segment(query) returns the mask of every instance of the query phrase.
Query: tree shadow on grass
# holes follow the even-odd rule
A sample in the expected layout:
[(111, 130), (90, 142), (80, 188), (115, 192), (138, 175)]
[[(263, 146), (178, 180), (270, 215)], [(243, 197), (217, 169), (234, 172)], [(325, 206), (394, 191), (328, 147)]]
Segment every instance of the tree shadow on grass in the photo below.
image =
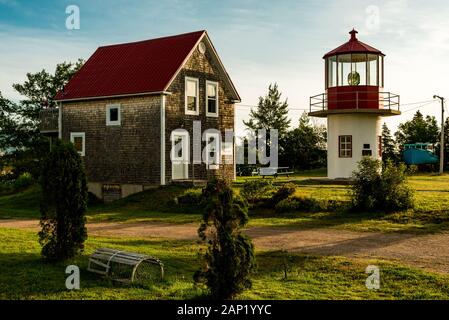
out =
[[(165, 265), (165, 276), (164, 280), (146, 284), (127, 284), (115, 281), (87, 271), (88, 255), (81, 255), (70, 261), (52, 264), (43, 260), (39, 254), (15, 253), (8, 254), (0, 253), (0, 260), (0, 295), (0, 299), (45, 299), (49, 297), (53, 299), (79, 299), (83, 298), (92, 299), (150, 299), (193, 298), (202, 294), (200, 290), (190, 285), (193, 274), (197, 267), (196, 260), (189, 257), (162, 257)], [(69, 275), (65, 273), (66, 267), (71, 264), (76, 265), (80, 268), (80, 282), (81, 290), (70, 291), (65, 287), (66, 279)]]

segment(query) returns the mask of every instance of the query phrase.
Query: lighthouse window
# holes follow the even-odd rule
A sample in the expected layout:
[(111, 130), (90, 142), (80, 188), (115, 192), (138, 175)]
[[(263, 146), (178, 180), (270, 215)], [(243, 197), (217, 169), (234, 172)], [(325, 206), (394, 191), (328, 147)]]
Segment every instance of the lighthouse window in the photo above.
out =
[(351, 75), (353, 75), (353, 79), (355, 80), (352, 85), (366, 85), (366, 62), (367, 58), (366, 54), (352, 54), (352, 58)]
[(333, 87), (337, 86), (337, 57), (335, 56), (329, 58), (327, 63), (328, 71), (328, 77), (327, 79), (328, 83), (328, 87)]
[(339, 74), (338, 83), (339, 86), (345, 86), (352, 85), (347, 81), (351, 81), (352, 78), (350, 76), (352, 70), (351, 69), (351, 54), (346, 54), (342, 55), (338, 55), (338, 73)]
[(380, 56), (379, 59), (378, 69), (379, 71), (379, 85), (380, 87), (384, 87), (384, 60), (382, 56)]
[(368, 85), (375, 86), (379, 85), (378, 84), (377, 76), (378, 74), (378, 55), (368, 54)]
[(341, 135), (343, 136), (339, 136), (339, 157), (342, 158), (352, 158), (352, 136), (350, 135)]

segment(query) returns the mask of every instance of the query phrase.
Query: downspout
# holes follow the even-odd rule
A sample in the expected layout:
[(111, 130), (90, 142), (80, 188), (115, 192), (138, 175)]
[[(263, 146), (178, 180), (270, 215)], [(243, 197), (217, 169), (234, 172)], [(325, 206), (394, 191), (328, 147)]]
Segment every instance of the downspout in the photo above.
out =
[(62, 102), (59, 103), (58, 118), (58, 138), (61, 139), (62, 139)]
[(165, 157), (165, 111), (166, 98), (165, 94), (162, 94), (161, 97), (160, 119), (160, 162), (160, 184), (165, 186), (166, 182), (166, 178)]

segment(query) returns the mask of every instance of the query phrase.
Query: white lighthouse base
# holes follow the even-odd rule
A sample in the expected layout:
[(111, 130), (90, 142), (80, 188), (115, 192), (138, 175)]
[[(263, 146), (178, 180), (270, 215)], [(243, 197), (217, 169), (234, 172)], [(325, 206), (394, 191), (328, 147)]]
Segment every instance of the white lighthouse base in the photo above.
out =
[[(381, 154), (379, 154), (379, 146), (381, 134), (381, 117), (373, 114), (329, 114), (327, 118), (328, 130), (328, 153), (327, 157), (328, 163), (328, 179), (351, 178), (352, 174), (357, 168), (357, 163), (365, 156), (371, 155), (372, 158), (381, 159)], [(339, 137), (346, 135), (352, 136), (352, 157), (340, 157), (339, 146)]]

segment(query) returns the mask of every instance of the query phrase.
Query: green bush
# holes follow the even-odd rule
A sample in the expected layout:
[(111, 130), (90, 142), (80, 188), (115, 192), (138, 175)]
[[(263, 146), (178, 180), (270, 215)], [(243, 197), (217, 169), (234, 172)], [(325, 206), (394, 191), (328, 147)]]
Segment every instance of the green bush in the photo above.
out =
[(279, 213), (293, 212), (297, 211), (302, 212), (333, 212), (347, 208), (347, 203), (337, 200), (318, 200), (313, 198), (303, 197), (291, 196), (287, 198), (282, 200), (275, 205), (275, 211)]
[(22, 173), (14, 182), (14, 189), (17, 190), (21, 190), (26, 188), (30, 186), (34, 183), (34, 180), (31, 174), (26, 172), (27, 173)]
[(246, 202), (239, 197), (234, 196), (232, 188), (223, 180), (215, 180), (208, 183), (203, 192), (205, 199), (206, 207), (198, 233), (202, 241), (207, 243), (207, 250), (204, 256), (204, 263), (203, 268), (197, 271), (194, 276), (195, 282), (206, 284), (210, 291), (212, 297), (216, 299), (229, 299), (246, 289), (250, 288), (252, 284), (250, 277), (255, 268), (255, 260), (254, 247), (251, 240), (240, 231), (248, 223), (248, 211)]
[(40, 224), (42, 228), (39, 234), (39, 241), (42, 247), (42, 254), (45, 259), (52, 261), (62, 261), (73, 257), (84, 248), (84, 242), (87, 237), (87, 233), (85, 225), (85, 215), (88, 196), (86, 179), (81, 158), (72, 144), (66, 144), (58, 140), (53, 146), (47, 158), (43, 163), (41, 181), (42, 192), (41, 209), (41, 217)]
[(413, 207), (413, 191), (408, 185), (406, 173), (407, 169), (404, 164), (395, 165), (389, 160), (382, 166), (381, 162), (367, 157), (361, 160), (358, 165), (358, 170), (353, 173), (354, 182), (351, 188), (351, 197), (352, 207), (357, 210), (370, 210), (388, 212), (408, 209)]
[(241, 190), (241, 194), (248, 202), (252, 204), (260, 200), (268, 198), (272, 195), (275, 189), (272, 184), (271, 180), (265, 179), (255, 179), (251, 180), (247, 180), (243, 185)]
[(181, 195), (176, 198), (175, 202), (180, 205), (185, 206), (192, 206), (197, 207), (195, 206), (200, 206), (203, 199), (203, 197), (200, 191), (192, 189), (189, 189)]
[(407, 169), (407, 174), (409, 175), (413, 175), (417, 173), (418, 171), (418, 166), (416, 165), (409, 165)]
[(296, 185), (292, 183), (286, 183), (279, 187), (272, 197), (271, 199), (272, 203), (274, 206), (280, 202), (281, 201), (290, 197), (291, 196), (293, 196), (296, 190)]
[(287, 212), (299, 211), (308, 212), (313, 212), (320, 211), (321, 207), (319, 201), (312, 198), (298, 197), (289, 197), (280, 201), (275, 207), (276, 212), (282, 213)]

